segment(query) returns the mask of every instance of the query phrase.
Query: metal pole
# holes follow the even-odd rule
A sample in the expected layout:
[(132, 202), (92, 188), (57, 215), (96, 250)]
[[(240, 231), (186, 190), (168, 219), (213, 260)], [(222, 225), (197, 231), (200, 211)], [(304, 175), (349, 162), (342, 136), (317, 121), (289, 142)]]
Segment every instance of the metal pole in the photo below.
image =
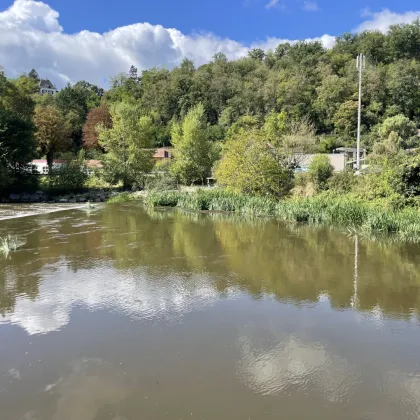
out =
[(360, 142), (361, 120), (361, 109), (362, 101), (361, 103), (362, 93), (362, 72), (364, 68), (365, 64), (365, 56), (361, 53), (357, 58), (357, 67), (359, 71), (359, 87), (358, 110), (358, 115), (357, 138), (357, 148), (356, 167), (357, 171), (360, 171)]

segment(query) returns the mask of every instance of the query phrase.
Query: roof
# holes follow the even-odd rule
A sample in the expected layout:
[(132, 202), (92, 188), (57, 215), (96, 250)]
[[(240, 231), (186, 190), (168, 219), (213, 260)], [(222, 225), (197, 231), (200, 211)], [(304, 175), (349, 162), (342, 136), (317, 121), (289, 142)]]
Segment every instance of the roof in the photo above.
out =
[[(86, 160), (86, 166), (92, 168), (101, 168), (102, 166), (101, 162), (98, 160)], [(47, 160), (45, 159), (37, 159), (31, 161), (31, 164), (36, 165), (47, 165)], [(53, 160), (53, 165), (58, 164), (63, 164), (67, 161), (63, 160)]]
[(51, 80), (45, 79), (41, 79), (40, 82), (40, 86), (41, 88), (52, 89), (56, 90), (56, 87), (49, 81)]
[[(335, 151), (340, 152), (353, 153), (357, 153), (357, 148), (347, 147), (338, 147), (340, 148), (336, 148)], [(362, 148), (360, 148), (361, 153), (362, 152), (365, 152), (366, 150)]]

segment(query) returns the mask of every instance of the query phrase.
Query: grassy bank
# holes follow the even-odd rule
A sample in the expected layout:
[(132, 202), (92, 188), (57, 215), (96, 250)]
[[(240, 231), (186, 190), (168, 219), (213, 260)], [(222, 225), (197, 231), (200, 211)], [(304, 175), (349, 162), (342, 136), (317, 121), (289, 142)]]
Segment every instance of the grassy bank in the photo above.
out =
[(248, 196), (233, 193), (220, 189), (203, 190), (192, 192), (181, 192), (175, 191), (151, 192), (146, 199), (146, 203), (150, 206), (179, 207), (194, 211), (224, 211), (264, 217), (275, 217), (288, 222), (330, 226), (356, 230), (368, 235), (391, 235), (396, 239), (411, 242), (420, 242), (420, 213), (418, 209), (409, 207), (399, 210), (386, 207), (383, 202), (367, 202), (348, 196), (326, 196), (321, 195), (313, 198), (297, 198), (278, 201), (272, 198)]

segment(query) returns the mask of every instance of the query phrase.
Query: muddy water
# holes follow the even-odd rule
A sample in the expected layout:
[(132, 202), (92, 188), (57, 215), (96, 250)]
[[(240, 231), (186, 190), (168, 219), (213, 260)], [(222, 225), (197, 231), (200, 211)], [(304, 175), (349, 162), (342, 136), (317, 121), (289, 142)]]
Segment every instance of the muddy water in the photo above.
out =
[(9, 233), (24, 239), (27, 245), (6, 257), (0, 257), (0, 419), (5, 420), (239, 419), (418, 419), (420, 415), (420, 260), (418, 247), (375, 243), (329, 230), (292, 229), (268, 220), (246, 221), (227, 216), (144, 210), (137, 204), (105, 206), (92, 212), (76, 209), (0, 222), (0, 236)]

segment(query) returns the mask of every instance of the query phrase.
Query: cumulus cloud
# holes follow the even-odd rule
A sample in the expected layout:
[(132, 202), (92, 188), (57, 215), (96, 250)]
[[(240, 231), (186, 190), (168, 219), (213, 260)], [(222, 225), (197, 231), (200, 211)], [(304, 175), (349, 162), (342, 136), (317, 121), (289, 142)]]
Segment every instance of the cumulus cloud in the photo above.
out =
[[(44, 2), (33, 0), (16, 0), (10, 8), (0, 13), (0, 65), (4, 66), (7, 74), (12, 77), (35, 68), (41, 76), (49, 78), (60, 88), (68, 82), (84, 80), (106, 87), (110, 78), (120, 72), (125, 72), (134, 64), (140, 71), (154, 67), (162, 67), (171, 68), (180, 63), (184, 57), (192, 59), (197, 66), (207, 62), (218, 52), (224, 53), (230, 60), (245, 56), (250, 48), (274, 49), (280, 42), (296, 42), (296, 40), (289, 40), (273, 37), (246, 45), (231, 39), (221, 38), (211, 33), (184, 34), (177, 29), (144, 23), (138, 23), (116, 28), (104, 33), (97, 33), (86, 30), (73, 34), (67, 34), (59, 21), (59, 13)], [(388, 25), (394, 23), (410, 22), (420, 15), (420, 12), (408, 12), (400, 15), (387, 10), (377, 13), (371, 13), (368, 20), (356, 30), (375, 29), (385, 30)], [(326, 34), (313, 39), (320, 40), (328, 49), (334, 45), (334, 36)], [(281, 7), (281, 0), (271, 0), (266, 7)], [(309, 7), (312, 2), (308, 0), (305, 4)]]
[(420, 18), (420, 11), (409, 11), (401, 14), (392, 12), (388, 9), (385, 9), (380, 12), (372, 12), (368, 10), (364, 10), (362, 14), (363, 17), (366, 17), (370, 18), (358, 26), (355, 30), (359, 32), (367, 30), (379, 30), (382, 32), (386, 32), (391, 25), (408, 23), (412, 23), (416, 19)]
[[(174, 276), (168, 281), (159, 283), (156, 278), (150, 277), (141, 272), (123, 272), (101, 266), (87, 271), (83, 270), (73, 273), (63, 266), (63, 260), (56, 265), (57, 271), (51, 273), (43, 272), (39, 287), (39, 296), (34, 300), (23, 295), (17, 298), (14, 312), (2, 318), (1, 322), (18, 325), (26, 330), (28, 334), (43, 334), (59, 330), (68, 324), (72, 309), (76, 306), (82, 306), (90, 310), (101, 309), (116, 311), (134, 319), (165, 319), (172, 322), (181, 319), (183, 315), (197, 309), (206, 307), (214, 303), (218, 295), (217, 291), (210, 284), (209, 279), (202, 275), (197, 277), (193, 276), (187, 279)], [(108, 278), (107, 287), (103, 288), (103, 278)], [(67, 282), (70, 275), (73, 282)], [(233, 290), (228, 292), (235, 294)]]
[(241, 357), (238, 367), (238, 374), (247, 385), (254, 391), (265, 396), (289, 395), (292, 387), (294, 392), (304, 392), (308, 394), (312, 391), (318, 390), (329, 403), (344, 402), (359, 379), (359, 373), (345, 358), (331, 353), (322, 343), (305, 341), (295, 336), (289, 336), (275, 345), (267, 346), (256, 340), (249, 334), (239, 337), (238, 343), (241, 353)]

